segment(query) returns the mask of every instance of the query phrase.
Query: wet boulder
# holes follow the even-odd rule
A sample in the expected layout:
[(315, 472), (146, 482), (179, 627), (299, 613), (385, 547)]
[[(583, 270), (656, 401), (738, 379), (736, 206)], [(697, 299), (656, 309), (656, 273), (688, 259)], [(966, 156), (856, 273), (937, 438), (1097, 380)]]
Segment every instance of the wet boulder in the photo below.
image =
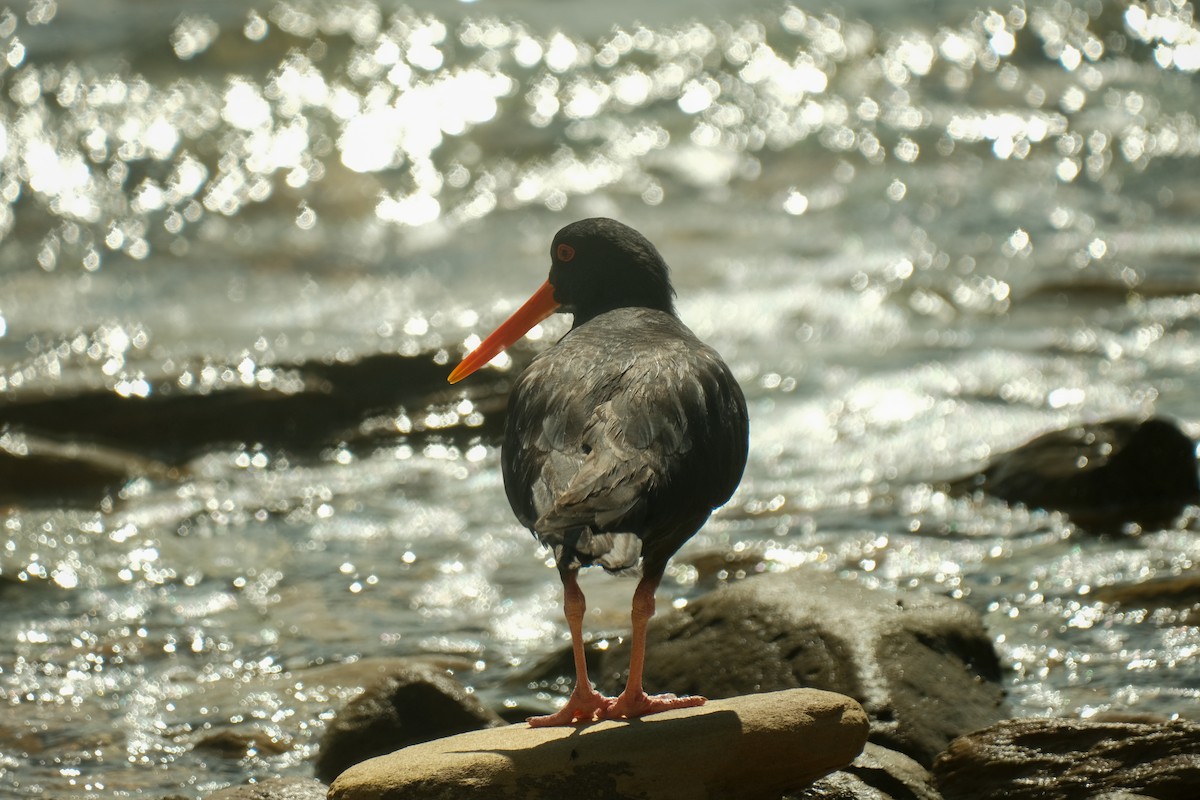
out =
[(444, 670), (416, 663), (397, 664), (371, 681), (360, 694), (342, 708), (327, 728), (320, 745), (315, 767), (317, 776), (329, 782), (351, 766), (363, 760), (418, 743), (503, 724), (501, 719)]
[(1185, 506), (1200, 499), (1195, 443), (1171, 421), (1160, 418), (1140, 420), (1122, 418), (1084, 424), (1044, 434), (1008, 453), (1000, 455), (983, 471), (951, 483), (951, 491), (961, 494), (980, 492), (1011, 503), (1064, 512), (1079, 526), (1101, 532), (1119, 528), (1127, 522), (1145, 526), (1167, 524), (1184, 510)]
[(1157, 576), (1141, 581), (1117, 583), (1093, 587), (1087, 597), (1091, 600), (1118, 605), (1124, 608), (1140, 608), (1153, 610), (1172, 609), (1177, 612), (1175, 618), (1180, 624), (1186, 624), (1200, 614), (1200, 569), (1194, 568), (1181, 574)]
[[(717, 698), (797, 687), (809, 687), (847, 694), (862, 703), (871, 720), (871, 741), (908, 755), (925, 766), (954, 738), (1007, 717), (998, 657), (977, 613), (965, 604), (932, 594), (874, 589), (861, 583), (809, 570), (749, 578), (705, 595), (681, 609), (657, 616), (650, 625), (645, 675), (647, 690), (694, 694)], [(596, 658), (594, 676), (605, 691), (620, 691), (630, 657), (627, 642), (607, 649)]]
[(314, 779), (281, 778), (228, 787), (207, 796), (205, 800), (325, 800), (328, 786)]
[(854, 759), (865, 743), (868, 725), (863, 709), (849, 697), (812, 690), (794, 690), (713, 701), (701, 707), (673, 710), (631, 721), (609, 721), (570, 727), (532, 728), (524, 723), (469, 733), (413, 746), (357, 765), (340, 775), (330, 788), (330, 800), (391, 800), (565, 798), (580, 800), (677, 800), (684, 798), (777, 800), (783, 792), (803, 787)]
[[(464, 390), (452, 390), (445, 382), (448, 367), (437, 363), (431, 354), (409, 357), (379, 352), (344, 361), (313, 360), (296, 364), (263, 365), (250, 382), (233, 365), (215, 371), (239, 377), (210, 386), (182, 388), (178, 375), (156, 376), (147, 396), (126, 396), (100, 389), (30, 391), (0, 400), (0, 429), (59, 441), (89, 443), (177, 466), (215, 446), (258, 444), (303, 456), (316, 454), (332, 444), (399, 434), (392, 418), (398, 406), (420, 408), (459, 403)], [(503, 408), (505, 378), (494, 378), (471, 388), (477, 410), (489, 412)], [(478, 428), (462, 425), (437, 429), (440, 436), (496, 436), (503, 425), (503, 414), (485, 413)], [(384, 414), (391, 426), (371, 423), (372, 415)], [(408, 433), (423, 433), (419, 421)]]
[(6, 429), (0, 424), (0, 504), (48, 504), (58, 506), (93, 506), (113, 495), (133, 477), (141, 476), (170, 480), (178, 477), (178, 471), (156, 461), (117, 449), (93, 444), (59, 441), (55, 439)]
[(279, 736), (249, 725), (244, 728), (223, 728), (205, 735), (194, 744), (195, 749), (233, 760), (244, 758), (251, 755), (278, 755), (291, 749), (293, 744), (289, 738)]
[(850, 765), (819, 780), (802, 792), (789, 796), (784, 800), (942, 800), (931, 773), (912, 759), (902, 754), (869, 742), (864, 750)]
[(1193, 800), (1200, 785), (1200, 723), (1177, 720), (1150, 723), (1041, 718), (1006, 721), (955, 740), (936, 761), (932, 769), (945, 800), (1001, 796), (1010, 800), (1032, 800), (1145, 796), (1163, 800)]

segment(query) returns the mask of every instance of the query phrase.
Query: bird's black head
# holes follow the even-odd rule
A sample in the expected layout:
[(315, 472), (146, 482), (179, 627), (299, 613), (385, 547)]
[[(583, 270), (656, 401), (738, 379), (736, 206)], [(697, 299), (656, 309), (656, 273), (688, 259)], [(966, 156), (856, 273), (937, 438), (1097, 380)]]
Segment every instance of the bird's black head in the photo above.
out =
[(567, 225), (556, 234), (551, 246), (552, 263), (549, 280), (554, 287), (554, 296), (564, 310), (574, 314), (574, 326), (579, 325), (604, 312), (623, 307), (646, 307), (674, 314), (673, 298), (675, 293), (670, 283), (668, 267), (656, 248), (639, 232), (617, 221), (606, 218), (589, 218)]

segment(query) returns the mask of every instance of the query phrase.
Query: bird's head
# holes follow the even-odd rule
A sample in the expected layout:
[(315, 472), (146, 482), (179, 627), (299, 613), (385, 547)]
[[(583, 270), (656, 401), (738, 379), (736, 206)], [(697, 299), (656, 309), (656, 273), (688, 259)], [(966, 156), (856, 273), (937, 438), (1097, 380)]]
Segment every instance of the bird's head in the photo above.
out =
[(589, 218), (567, 225), (556, 234), (550, 248), (551, 266), (548, 282), (554, 287), (554, 297), (562, 311), (573, 313), (575, 326), (581, 325), (599, 314), (621, 307), (645, 307), (673, 313), (674, 291), (670, 283), (667, 264), (652, 243), (633, 228), (608, 218)]
[(551, 245), (551, 266), (548, 280), (510, 317), (491, 334), (452, 371), (448, 381), (455, 383), (477, 370), (554, 312), (561, 311), (573, 313), (576, 327), (607, 311), (625, 307), (645, 307), (673, 314), (674, 291), (670, 283), (668, 267), (656, 248), (640, 232), (609, 218), (590, 218), (571, 223), (557, 233)]

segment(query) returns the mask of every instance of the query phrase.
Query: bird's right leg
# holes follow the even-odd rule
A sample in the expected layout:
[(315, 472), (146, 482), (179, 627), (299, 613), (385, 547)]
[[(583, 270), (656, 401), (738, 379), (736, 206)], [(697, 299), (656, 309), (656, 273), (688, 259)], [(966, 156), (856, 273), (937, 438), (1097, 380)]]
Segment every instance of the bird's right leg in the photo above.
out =
[(707, 698), (692, 695), (678, 696), (672, 694), (646, 695), (643, 686), (643, 673), (646, 649), (647, 625), (656, 610), (655, 593), (662, 576), (662, 570), (647, 564), (643, 576), (635, 591), (632, 604), (632, 623), (630, 667), (625, 689), (605, 710), (606, 719), (632, 719), (669, 710), (702, 706)]
[(576, 677), (574, 689), (566, 704), (558, 711), (551, 715), (531, 717), (526, 720), (531, 727), (567, 726), (576, 723), (586, 723), (603, 717), (604, 712), (612, 705), (613, 699), (602, 695), (593, 688), (588, 678), (582, 630), (582, 624), (586, 606), (585, 597), (577, 581), (578, 569), (560, 569), (564, 590), (564, 612), (571, 635)]

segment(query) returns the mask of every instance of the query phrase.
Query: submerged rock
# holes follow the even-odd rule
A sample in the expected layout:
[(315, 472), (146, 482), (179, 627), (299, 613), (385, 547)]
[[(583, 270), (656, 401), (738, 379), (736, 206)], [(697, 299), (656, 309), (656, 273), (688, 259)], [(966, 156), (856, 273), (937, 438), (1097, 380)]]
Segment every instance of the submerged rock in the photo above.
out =
[[(808, 570), (796, 571), (750, 578), (700, 597), (681, 610), (661, 615), (651, 622), (645, 673), (648, 690), (720, 697), (806, 686), (841, 693), (859, 700), (871, 718), (871, 740), (906, 754), (925, 766), (954, 738), (1007, 717), (997, 655), (977, 613), (965, 604), (926, 593), (873, 589), (856, 582)], [(608, 692), (620, 689), (628, 662), (627, 642), (596, 656), (594, 676)]]
[(112, 495), (135, 475), (170, 480), (179, 478), (178, 470), (155, 461), (113, 448), (91, 444), (59, 441), (49, 438), (5, 430), (0, 425), (0, 503), (39, 503), (56, 505), (96, 505)]
[(325, 800), (327, 793), (326, 785), (314, 779), (281, 778), (229, 787), (207, 796), (206, 800)]
[(503, 721), (443, 670), (410, 662), (396, 665), (372, 680), (361, 693), (340, 710), (327, 728), (321, 743), (315, 766), (317, 777), (329, 782), (355, 763), (414, 744), (478, 729), (502, 725)]
[(1001, 796), (1010, 800), (1064, 800), (1145, 795), (1160, 800), (1194, 800), (1200, 787), (1200, 724), (1178, 720), (1156, 723), (1140, 723), (1039, 718), (1007, 721), (956, 740), (934, 763), (933, 772), (946, 800)]
[(1200, 570), (1194, 568), (1184, 574), (1150, 578), (1144, 581), (1116, 583), (1092, 588), (1088, 597), (1092, 600), (1118, 604), (1126, 608), (1144, 608), (1148, 609), (1171, 608), (1187, 611), (1200, 611)]
[(292, 741), (286, 737), (281, 737), (253, 727), (247, 728), (228, 728), (215, 731), (204, 736), (195, 743), (194, 749), (206, 751), (225, 758), (240, 759), (252, 755), (277, 755), (289, 751), (293, 746)]
[[(172, 464), (181, 463), (214, 445), (260, 444), (302, 455), (315, 453), (332, 444), (372, 434), (359, 430), (372, 413), (390, 414), (401, 405), (422, 408), (440, 403), (458, 403), (464, 390), (451, 390), (445, 383), (448, 367), (436, 363), (431, 355), (408, 357), (391, 354), (374, 354), (343, 362), (312, 361), (294, 365), (276, 365), (270, 368), (271, 381), (256, 372), (248, 386), (240, 380), (206, 389), (181, 389), (177, 380), (163, 378), (146, 397), (125, 397), (110, 391), (88, 390), (77, 392), (36, 393), (0, 398), (0, 430), (14, 430), (63, 441), (94, 443)], [(503, 408), (504, 381), (491, 380), (471, 388), (479, 406)], [(503, 414), (484, 414), (482, 427), (469, 428), (469, 436), (497, 433), (486, 426), (503, 425)], [(465, 425), (437, 431), (446, 437), (461, 433)], [(399, 433), (393, 423), (389, 432), (393, 437)]]
[(534, 728), (521, 724), (465, 734), (417, 745), (360, 764), (343, 773), (331, 786), (329, 800), (468, 798), (516, 800), (523, 798), (571, 798), (577, 800), (693, 800), (727, 798), (741, 800), (777, 800), (784, 791), (799, 788), (851, 761), (862, 749), (867, 733), (867, 719), (859, 704), (844, 696), (813, 690), (795, 690), (712, 701), (702, 707), (670, 711), (631, 721), (610, 721), (574, 727)]
[[(132, 479), (178, 480), (185, 462), (215, 447), (262, 446), (302, 458), (315, 457), (332, 445), (346, 444), (352, 447), (433, 433), (448, 439), (498, 438), (503, 428), (505, 401), (511, 377), (491, 374), (466, 389), (452, 389), (444, 382), (449, 368), (436, 362), (432, 354), (409, 357), (392, 354), (374, 354), (343, 362), (312, 361), (299, 364), (267, 366), (248, 377), (231, 367), (217, 371), (239, 376), (213, 387), (181, 388), (180, 376), (158, 378), (147, 396), (126, 396), (98, 389), (65, 390), (59, 387), (0, 395), (0, 504), (43, 503), (94, 506), (105, 502)], [(401, 424), (396, 421), (403, 407), (422, 410), (458, 408), (467, 391), (473, 412), (455, 424), (439, 421), (434, 431), (425, 421), (427, 413), (415, 413)], [(517, 348), (517, 358), (528, 360), (525, 348)]]
[(1143, 525), (1166, 524), (1179, 515), (1187, 505), (1200, 499), (1195, 443), (1172, 422), (1157, 417), (1145, 420), (1117, 419), (1080, 425), (1040, 436), (1012, 451), (999, 456), (982, 472), (953, 482), (950, 489), (957, 493), (983, 492), (1006, 502), (1065, 512), (1079, 526), (1100, 531), (1118, 528), (1129, 521)]

